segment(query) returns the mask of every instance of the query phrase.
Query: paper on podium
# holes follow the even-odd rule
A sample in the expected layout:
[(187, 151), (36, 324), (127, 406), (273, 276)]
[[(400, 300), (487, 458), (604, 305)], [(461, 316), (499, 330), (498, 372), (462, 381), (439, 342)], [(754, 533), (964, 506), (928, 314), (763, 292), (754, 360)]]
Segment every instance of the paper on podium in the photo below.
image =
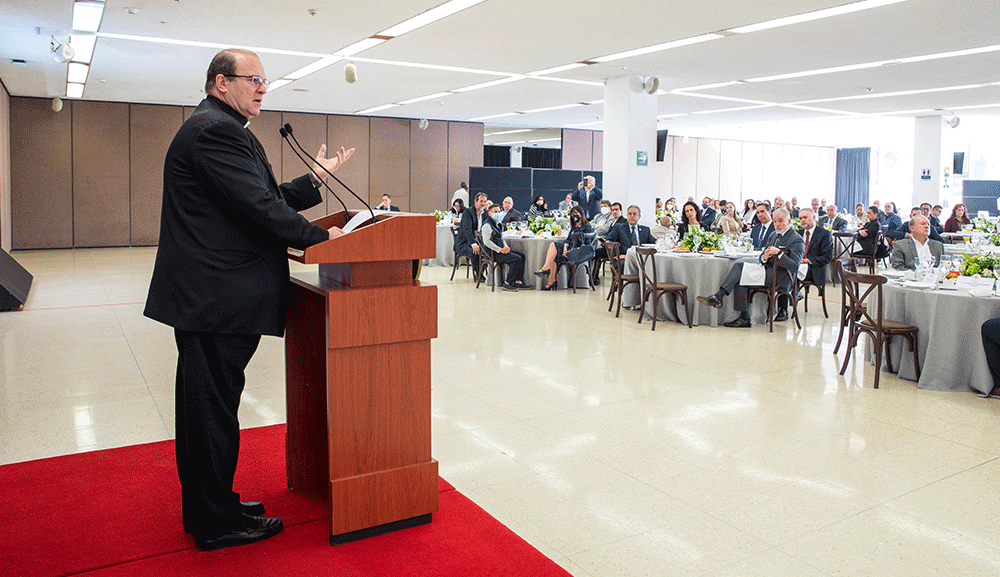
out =
[(355, 216), (350, 219), (342, 229), (343, 233), (348, 233), (354, 230), (366, 222), (371, 221), (371, 213), (367, 211), (359, 211)]

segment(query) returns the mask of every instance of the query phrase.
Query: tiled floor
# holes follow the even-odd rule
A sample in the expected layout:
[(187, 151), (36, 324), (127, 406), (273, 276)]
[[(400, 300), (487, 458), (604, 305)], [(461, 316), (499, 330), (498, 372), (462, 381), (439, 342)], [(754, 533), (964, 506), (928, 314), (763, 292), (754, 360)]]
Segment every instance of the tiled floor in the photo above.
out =
[[(444, 478), (576, 576), (687, 575), (779, 576), (868, 575), (1000, 575), (1000, 402), (972, 395), (917, 390), (914, 384), (883, 373), (880, 390), (872, 390), (872, 367), (853, 361), (845, 378), (837, 374), (841, 357), (831, 354), (838, 325), (813, 306), (801, 331), (784, 322), (770, 335), (765, 327), (737, 329), (636, 324), (636, 313), (608, 314), (604, 293), (490, 292), (465, 281), (448, 283), (449, 270), (425, 267), (422, 279), (439, 283), (439, 336), (433, 343), (434, 452)], [(14, 253), (36, 278), (25, 312), (0, 313), (0, 463), (172, 438), (174, 348), (171, 330), (140, 315), (155, 249), (104, 249)], [(240, 417), (245, 428), (284, 420), (282, 341), (265, 337), (250, 367)]]

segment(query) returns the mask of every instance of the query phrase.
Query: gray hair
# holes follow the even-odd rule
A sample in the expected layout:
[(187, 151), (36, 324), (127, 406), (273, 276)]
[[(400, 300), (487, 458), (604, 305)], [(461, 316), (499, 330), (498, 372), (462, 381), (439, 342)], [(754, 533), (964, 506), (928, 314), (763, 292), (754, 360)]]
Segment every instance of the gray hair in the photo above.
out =
[(774, 210), (771, 217), (776, 219), (779, 215), (779, 214), (783, 214), (786, 218), (789, 217), (789, 212), (787, 209), (783, 208), (779, 208), (779, 209)]
[(639, 207), (639, 206), (632, 204), (634, 205), (630, 205), (626, 211), (627, 213), (627, 210), (632, 208), (636, 208), (638, 213), (641, 215), (641, 210)]
[[(815, 215), (814, 211), (810, 208), (800, 208), (799, 213), (800, 217), (802, 213), (808, 213), (811, 215)], [(782, 210), (786, 210), (784, 209), (779, 209)]]

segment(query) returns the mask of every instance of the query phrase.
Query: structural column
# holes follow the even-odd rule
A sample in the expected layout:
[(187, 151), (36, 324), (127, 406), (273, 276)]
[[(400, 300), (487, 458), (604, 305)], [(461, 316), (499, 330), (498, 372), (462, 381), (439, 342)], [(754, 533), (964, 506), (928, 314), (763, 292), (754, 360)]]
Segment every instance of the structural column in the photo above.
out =
[[(642, 88), (642, 80), (635, 76), (623, 76), (606, 80), (604, 92), (603, 190), (605, 199), (620, 201), (624, 207), (633, 204), (646, 208), (641, 221), (651, 223), (654, 217), (649, 207), (653, 207), (657, 189), (655, 177), (657, 95), (648, 95)], [(645, 166), (640, 162), (639, 158), (644, 152), (646, 160)]]

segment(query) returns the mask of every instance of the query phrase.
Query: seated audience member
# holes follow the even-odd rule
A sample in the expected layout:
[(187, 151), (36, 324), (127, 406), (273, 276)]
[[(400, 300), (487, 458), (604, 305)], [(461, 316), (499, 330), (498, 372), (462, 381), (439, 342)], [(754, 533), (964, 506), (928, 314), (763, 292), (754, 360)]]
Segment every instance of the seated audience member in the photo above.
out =
[(523, 282), (524, 270), (524, 255), (510, 249), (502, 238), (501, 215), (500, 206), (494, 204), (489, 209), (489, 218), (484, 219), (480, 229), (486, 250), (490, 250), (494, 260), (508, 265), (506, 280), (502, 287), (506, 291), (516, 291), (520, 289), (532, 289), (533, 285), (529, 285)]
[(504, 225), (510, 223), (525, 220), (525, 215), (513, 208), (513, 202), (512, 197), (508, 196), (503, 199), (501, 214), (501, 219), (500, 223)]
[(856, 233), (855, 240), (862, 246), (859, 250), (853, 253), (856, 256), (866, 256), (874, 253), (877, 259), (881, 259), (888, 255), (888, 251), (884, 244), (880, 242), (876, 245), (878, 234), (881, 228), (878, 217), (878, 208), (874, 205), (868, 208), (867, 214), (868, 222)]
[(725, 205), (725, 211), (718, 221), (718, 224), (723, 234), (735, 238), (739, 238), (743, 231), (743, 224), (738, 214), (738, 209), (734, 203), (730, 202)]
[(395, 211), (400, 211), (400, 208), (391, 204), (391, 197), (387, 194), (383, 194), (381, 197), (381, 203), (375, 207), (376, 210)]
[[(801, 234), (804, 244), (804, 254), (801, 262), (809, 266), (804, 280), (811, 282), (818, 287), (824, 287), (826, 278), (827, 266), (833, 259), (833, 237), (831, 232), (825, 228), (817, 225), (815, 215), (811, 209), (800, 209), (799, 218), (802, 229)], [(788, 319), (787, 307), (788, 299), (783, 296), (778, 299), (778, 312), (775, 317), (775, 321), (784, 321)], [(834, 206), (829, 204), (828, 209)], [(802, 295), (796, 295), (798, 299)]]
[[(885, 236), (891, 238), (895, 241), (906, 237), (910, 235), (910, 224), (909, 221), (898, 228), (894, 230), (891, 235), (887, 230)], [(944, 240), (932, 227), (929, 234), (929, 238), (943, 244)], [(924, 216), (920, 208), (918, 207), (913, 207), (910, 212), (910, 220), (916, 216)]]
[(677, 231), (679, 238), (683, 239), (690, 231), (693, 226), (701, 226), (702, 215), (701, 210), (693, 200), (689, 200), (683, 205), (681, 219), (677, 226)]
[(702, 211), (699, 218), (701, 227), (706, 230), (711, 230), (718, 216), (717, 211), (712, 206), (712, 199), (708, 197), (704, 197), (702, 203)]
[(939, 234), (945, 231), (944, 227), (941, 223), (940, 218), (943, 208), (941, 205), (936, 205), (932, 207), (932, 208), (928, 217), (931, 225)]
[(821, 210), (821, 206), (820, 199), (815, 197), (811, 200), (810, 207), (815, 215), (820, 215), (825, 213)]
[(611, 202), (602, 198), (599, 205), (599, 211), (597, 215), (589, 221), (593, 227), (594, 227), (598, 234), (598, 238), (602, 238), (607, 235), (601, 235), (601, 228), (605, 225), (610, 223), (614, 218), (611, 213)]
[[(787, 290), (791, 290), (792, 280), (796, 274), (803, 257), (804, 245), (802, 237), (793, 229), (788, 211), (784, 209), (776, 209), (773, 214), (775, 230), (769, 237), (759, 258), (759, 263), (765, 266), (765, 286), (770, 286), (774, 280), (774, 264), (777, 260), (779, 278), (778, 282), (782, 283)], [(722, 308), (725, 297), (734, 293), (734, 310), (741, 312), (737, 318), (724, 324), (724, 326), (745, 328), (751, 326), (747, 300), (748, 292), (747, 287), (740, 285), (744, 263), (738, 262), (733, 265), (716, 294), (696, 297), (700, 304), (717, 308)]]
[(751, 227), (754, 221), (756, 214), (756, 203), (751, 199), (747, 199), (744, 204), (744, 207), (742, 216), (742, 220), (747, 227)]
[(570, 213), (570, 230), (565, 242), (554, 242), (549, 245), (545, 262), (540, 271), (535, 271), (536, 275), (548, 278), (548, 282), (541, 290), (557, 290), (556, 280), (557, 265), (567, 261), (567, 255), (569, 251), (583, 246), (585, 240), (576, 238), (573, 233), (577, 232), (586, 233), (593, 232), (593, 228), (587, 219), (582, 207), (574, 206)]
[(449, 211), (449, 215), (451, 219), (453, 224), (459, 224), (462, 216), (465, 210), (464, 202), (460, 198), (453, 201), (452, 207)]
[(896, 206), (891, 202), (886, 202), (884, 205), (884, 216), (881, 221), (881, 225), (885, 227), (885, 232), (887, 236), (903, 226), (901, 218), (896, 211)]
[(620, 243), (619, 270), (623, 270), (625, 255), (629, 248), (643, 244), (652, 244), (656, 242), (648, 227), (638, 224), (641, 215), (639, 207), (632, 204), (627, 210), (625, 223), (616, 225), (608, 234), (606, 241)]
[(981, 327), (981, 333), (985, 354), (992, 378), (993, 387), (989, 396), (992, 398), (1000, 397), (1000, 318), (994, 318), (986, 321)]
[(770, 234), (774, 232), (774, 225), (771, 219), (771, 214), (766, 204), (761, 202), (756, 205), (756, 217), (758, 222), (751, 227), (751, 238), (754, 250), (762, 250), (766, 241)]
[(473, 206), (469, 207), (463, 214), (460, 222), (458, 234), (455, 238), (454, 248), (457, 255), (462, 255), (470, 257), (472, 261), (473, 270), (479, 271), (479, 253), (481, 248), (476, 241), (474, 232), (481, 229), (485, 214), (484, 210), (488, 202), (486, 193), (480, 193), (475, 194)]
[(837, 208), (835, 204), (829, 204), (826, 209), (826, 214), (819, 218), (818, 225), (829, 230), (836, 232), (843, 232), (847, 227), (847, 221), (838, 215)]
[(855, 221), (855, 225), (860, 228), (862, 226), (867, 223), (868, 220), (867, 213), (862, 203), (858, 203), (855, 208), (855, 217), (852, 219)]
[(610, 204), (610, 218), (602, 225), (595, 230), (597, 237), (602, 239), (606, 237), (614, 226), (626, 222), (626, 218), (622, 213), (622, 204), (616, 201)]
[(789, 211), (789, 216), (793, 219), (798, 218), (798, 213), (802, 208), (798, 205), (797, 198), (793, 196), (785, 205), (784, 208)]
[(527, 214), (527, 219), (533, 219), (545, 215), (548, 211), (548, 209), (543, 196), (539, 195), (534, 198)]
[(772, 211), (777, 210), (782, 208), (786, 208), (785, 206), (785, 202), (780, 196), (776, 196), (774, 200)]
[(559, 211), (566, 212), (571, 210), (576, 204), (573, 200), (573, 193), (568, 193), (564, 201), (561, 201), (558, 207)]
[(951, 217), (947, 219), (944, 228), (945, 232), (953, 233), (954, 232), (960, 232), (963, 226), (973, 224), (968, 216), (966, 206), (960, 203), (955, 205), (952, 210)]
[(918, 263), (930, 262), (932, 266), (938, 266), (944, 254), (944, 246), (942, 242), (930, 238), (930, 229), (929, 219), (919, 214), (912, 217), (909, 222), (909, 236), (898, 240), (893, 243), (890, 262), (893, 269), (900, 270), (915, 270)]

